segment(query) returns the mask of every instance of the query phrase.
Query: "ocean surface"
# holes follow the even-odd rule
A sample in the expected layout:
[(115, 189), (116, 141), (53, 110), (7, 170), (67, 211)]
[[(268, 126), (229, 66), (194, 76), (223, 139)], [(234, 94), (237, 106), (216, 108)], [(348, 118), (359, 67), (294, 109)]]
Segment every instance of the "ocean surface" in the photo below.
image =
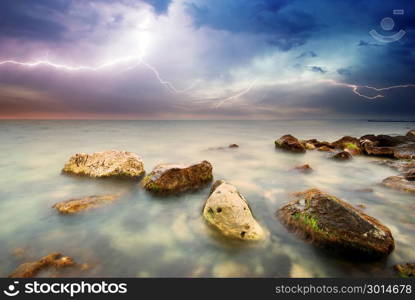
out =
[[(405, 134), (415, 123), (351, 121), (15, 121), (6, 120), (0, 123), (0, 276), (5, 277), (21, 263), (37, 259), (52, 252), (59, 252), (72, 258), (84, 268), (63, 271), (55, 276), (106, 277), (353, 277), (380, 277), (393, 275), (392, 266), (397, 263), (415, 262), (415, 208), (414, 195), (389, 189), (378, 185), (383, 179), (398, 172), (373, 162), (379, 159), (363, 156), (354, 158), (352, 162), (342, 163), (329, 160), (326, 152), (310, 151), (301, 156), (277, 151), (273, 141), (285, 134), (290, 133), (299, 138), (333, 141), (345, 135), (360, 137), (365, 134)], [(80, 178), (61, 174), (61, 169), (71, 155), (80, 152), (92, 152), (114, 149), (134, 152), (142, 157), (147, 173), (158, 163), (191, 163), (206, 159), (212, 163), (215, 180), (224, 179), (235, 185), (248, 201), (256, 218), (269, 233), (267, 240), (256, 244), (236, 243), (222, 238), (206, 225), (201, 215), (202, 209), (209, 192), (209, 187), (192, 193), (166, 197), (155, 197), (141, 189), (138, 182), (121, 180)], [(364, 205), (366, 213), (378, 219), (391, 229), (396, 243), (396, 249), (388, 258), (364, 263), (358, 259), (339, 257), (316, 248), (287, 231), (274, 216), (276, 210), (289, 201), (289, 193), (314, 187), (332, 194), (354, 205)], [(107, 193), (123, 193), (122, 198), (117, 203), (71, 216), (60, 215), (51, 207), (54, 203), (72, 198)], [(294, 166), (309, 163), (315, 171), (309, 175), (291, 171)], [(233, 143), (239, 144), (240, 148), (217, 150), (210, 148), (223, 147)], [(373, 193), (362, 193), (355, 190), (373, 187)], [(42, 272), (39, 276), (54, 276)]]

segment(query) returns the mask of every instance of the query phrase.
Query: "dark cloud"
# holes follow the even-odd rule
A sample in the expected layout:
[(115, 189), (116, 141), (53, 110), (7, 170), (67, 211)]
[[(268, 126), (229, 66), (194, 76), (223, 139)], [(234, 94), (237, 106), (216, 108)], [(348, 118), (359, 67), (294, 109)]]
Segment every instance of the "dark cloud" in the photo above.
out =
[[(188, 114), (215, 114), (221, 117), (266, 113), (272, 114), (280, 108), (282, 117), (287, 111), (305, 114), (309, 111), (334, 115), (412, 115), (415, 110), (414, 89), (398, 89), (385, 92), (385, 97), (374, 101), (357, 96), (348, 87), (306, 86), (300, 89), (297, 82), (285, 90), (260, 87), (262, 77), (278, 81), (278, 68), (290, 78), (301, 78), (302, 73), (308, 70), (316, 73), (307, 76), (319, 78), (323, 73), (328, 80), (332, 74), (342, 76), (341, 81), (351, 84), (379, 87), (411, 83), (415, 83), (415, 7), (410, 0), (357, 0), (353, 2), (342, 0), (291, 1), (287, 0), (185, 0), (184, 8), (193, 22), (194, 28), (186, 27), (186, 31), (169, 23), (174, 30), (166, 31), (168, 36), (162, 34), (154, 40), (168, 40), (161, 48), (156, 44), (149, 54), (149, 60), (166, 80), (181, 84), (191, 77), (201, 81), (194, 91), (196, 95), (204, 82), (219, 94), (226, 94), (228, 82), (231, 87), (241, 73), (249, 79), (259, 78), (255, 91), (235, 100), (235, 105), (220, 110), (209, 108), (193, 109), (189, 100), (195, 95), (168, 93), (151, 71), (135, 74), (109, 76), (99, 73), (67, 73), (45, 68), (26, 69), (14, 66), (2, 66), (0, 70), (0, 104), (3, 113), (29, 112), (58, 113), (146, 114), (151, 117), (156, 114), (184, 112), (177, 108), (180, 101), (188, 102)], [(122, 13), (144, 2), (152, 6), (156, 14), (164, 14), (162, 20), (169, 19), (168, 10), (172, 0), (96, 0), (86, 1), (56, 0), (0, 0), (0, 52), (0, 57), (28, 57), (35, 60), (43, 49), (58, 49), (52, 60), (76, 65), (89, 63), (81, 60), (86, 53), (99, 53), (118, 33), (122, 34), (125, 26), (135, 25), (135, 20), (126, 20)], [(101, 11), (87, 10), (75, 16), (68, 13), (73, 3), (105, 2), (109, 4)], [(371, 28), (387, 36), (403, 28), (407, 34), (395, 43), (379, 43), (368, 34)], [(183, 43), (183, 49), (174, 45), (182, 33), (199, 34), (197, 39), (189, 39), (189, 47)], [(396, 27), (390, 32), (383, 31), (379, 23), (383, 17), (393, 17)], [(112, 4), (123, 6), (119, 15), (106, 15)], [(394, 16), (391, 11), (396, 8), (405, 9), (404, 15)], [(179, 2), (174, 2), (176, 10), (184, 9)], [(174, 62), (168, 57), (176, 48)], [(106, 22), (101, 22), (100, 17), (107, 17)], [(254, 106), (258, 100), (262, 106)], [(275, 59), (275, 68), (271, 59)]]
[(327, 73), (327, 69), (326, 71), (324, 68), (317, 66), (310, 66), (310, 70), (314, 72), (323, 74)]
[(309, 57), (314, 58), (312, 57), (317, 57), (317, 54), (313, 51), (306, 51), (302, 52), (299, 56), (295, 57), (298, 59)]
[(349, 69), (345, 68), (339, 68), (338, 70), (337, 68), (337, 72), (339, 75), (346, 76), (351, 76), (351, 71)]
[(2, 0), (0, 3), (0, 37), (5, 36), (19, 38), (46, 40), (53, 40), (60, 39), (61, 35), (65, 32), (65, 27), (57, 21), (53, 19), (53, 16), (58, 13), (64, 13), (68, 7), (69, 1), (67, 0), (38, 0), (34, 1), (30, 0)]
[(170, 4), (172, 0), (142, 0), (145, 2), (153, 6), (155, 11), (159, 14), (161, 14), (166, 13)]
[(376, 43), (364, 41), (362, 40), (360, 40), (358, 44), (358, 46), (363, 47), (373, 46), (377, 47), (378, 46), (383, 46), (381, 45)]
[(275, 46), (285, 51), (297, 46), (303, 45), (316, 27), (315, 19), (307, 12), (289, 6), (290, 1), (256, 0), (247, 1), (241, 0), (230, 0), (226, 1), (218, 0), (210, 0), (208, 1), (200, 1), (196, 3), (191, 2), (187, 3), (188, 11), (193, 18), (195, 26), (199, 27), (205, 26), (221, 30), (226, 30), (235, 33), (244, 33), (263, 34), (268, 36), (267, 40), (271, 46)]

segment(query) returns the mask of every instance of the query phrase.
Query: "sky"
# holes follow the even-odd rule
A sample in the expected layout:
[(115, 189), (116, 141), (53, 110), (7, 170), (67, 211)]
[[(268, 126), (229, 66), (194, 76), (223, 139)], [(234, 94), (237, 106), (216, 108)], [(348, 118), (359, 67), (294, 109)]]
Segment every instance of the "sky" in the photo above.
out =
[(415, 119), (415, 5), (413, 1), (392, 0), (336, 0), (292, 1), (282, 0), (12, 0), (0, 0), (0, 118), (45, 119), (237, 119), (325, 119), (348, 118)]

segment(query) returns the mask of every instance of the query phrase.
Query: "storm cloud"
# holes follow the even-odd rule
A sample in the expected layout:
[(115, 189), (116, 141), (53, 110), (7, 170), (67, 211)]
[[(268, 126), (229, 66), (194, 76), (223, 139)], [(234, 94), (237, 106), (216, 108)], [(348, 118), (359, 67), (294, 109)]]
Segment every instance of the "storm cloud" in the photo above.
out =
[[(318, 118), (355, 117), (410, 118), (415, 110), (414, 84), (415, 70), (415, 30), (414, 7), (411, 1), (350, 1), (228, 0), (113, 0), (72, 1), (68, 0), (3, 0), (0, 4), (0, 118), (82, 117), (166, 119), (287, 118)], [(405, 31), (405, 35), (396, 42), (386, 43), (374, 39), (368, 32), (372, 29), (385, 36), (393, 35), (401, 29)], [(389, 31), (383, 29), (379, 22), (387, 16), (395, 20), (394, 28)], [(405, 84), (409, 86), (391, 90), (377, 91), (366, 87), (383, 87)], [(393, 15), (393, 9), (404, 9), (404, 15)], [(353, 90), (356, 85), (360, 94), (370, 96), (364, 98)], [(379, 93), (384, 97), (369, 99)]]

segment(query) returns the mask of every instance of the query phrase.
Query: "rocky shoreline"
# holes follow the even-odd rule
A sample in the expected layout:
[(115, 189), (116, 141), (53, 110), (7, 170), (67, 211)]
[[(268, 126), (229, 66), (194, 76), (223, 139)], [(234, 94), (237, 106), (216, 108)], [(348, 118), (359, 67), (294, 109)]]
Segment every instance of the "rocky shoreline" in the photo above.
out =
[[(377, 259), (388, 256), (394, 249), (395, 245), (391, 230), (379, 221), (335, 196), (316, 189), (311, 189), (291, 194), (292, 200), (281, 207), (276, 207), (276, 217), (288, 230), (315, 246), (346, 256), (355, 255), (363, 259)], [(109, 150), (90, 154), (80, 153), (71, 156), (62, 169), (62, 173), (93, 178), (118, 178), (138, 181), (136, 185), (153, 194), (160, 196), (174, 194), (178, 195), (200, 189), (210, 185), (214, 178), (213, 165), (206, 160), (186, 165), (178, 164), (158, 164), (146, 177), (142, 159), (136, 153), (114, 150)], [(309, 151), (321, 151), (327, 158), (340, 163), (346, 162), (357, 156), (373, 156), (387, 159), (385, 164), (397, 170), (400, 174), (386, 178), (379, 184), (389, 188), (408, 193), (415, 193), (415, 130), (411, 130), (405, 135), (399, 136), (377, 135), (365, 135), (360, 138), (345, 136), (333, 142), (321, 141), (315, 139), (301, 140), (289, 134), (283, 136), (273, 142), (277, 150), (304, 156)], [(207, 225), (228, 239), (241, 241), (243, 243), (260, 243), (268, 238), (268, 229), (257, 220), (248, 202), (239, 192), (237, 187), (224, 180), (217, 180), (211, 187), (210, 193), (206, 196), (203, 211), (200, 217), (204, 219)], [(53, 207), (62, 216), (78, 213), (82, 213), (108, 205), (118, 200), (122, 196), (108, 194), (87, 196), (56, 203)], [(50, 268), (58, 270), (62, 268), (75, 265), (73, 259), (55, 252), (36, 261), (25, 263), (17, 267), (10, 277), (35, 277), (41, 270)], [(413, 263), (404, 262), (394, 267), (400, 277), (414, 277)], [(307, 164), (296, 166), (291, 170), (307, 174), (313, 172), (313, 168)], [(228, 148), (239, 148), (237, 144), (230, 144)]]

